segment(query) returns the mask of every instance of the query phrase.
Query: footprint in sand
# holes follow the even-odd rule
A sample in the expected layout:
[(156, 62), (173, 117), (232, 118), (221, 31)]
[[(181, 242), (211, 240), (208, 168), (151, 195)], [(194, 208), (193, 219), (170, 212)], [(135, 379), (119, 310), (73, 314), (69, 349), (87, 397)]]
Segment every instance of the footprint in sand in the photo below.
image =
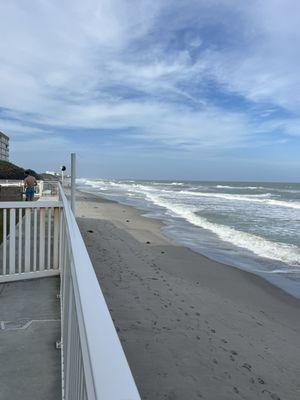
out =
[(265, 390), (262, 391), (262, 393), (267, 393), (269, 394), (271, 399), (274, 400), (281, 400), (279, 396), (275, 393), (270, 392), (270, 391), (265, 389)]
[(228, 350), (222, 346), (220, 346), (218, 347), (224, 351), (224, 352), (228, 352)]
[(246, 363), (245, 362), (242, 366), (242, 368), (246, 368), (249, 372), (250, 371), (252, 370), (252, 366), (250, 364)]

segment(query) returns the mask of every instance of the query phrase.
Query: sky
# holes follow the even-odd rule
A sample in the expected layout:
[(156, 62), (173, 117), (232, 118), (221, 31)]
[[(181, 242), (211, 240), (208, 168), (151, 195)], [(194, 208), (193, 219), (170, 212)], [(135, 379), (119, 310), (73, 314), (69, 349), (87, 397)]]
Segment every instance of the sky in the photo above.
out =
[(0, 2), (0, 130), (10, 136), (11, 161), (19, 165), (39, 171), (56, 170), (63, 164), (69, 165), (70, 152), (77, 152), (78, 174), (82, 177), (148, 179), (174, 179), (276, 181), (300, 181), (300, 76), (299, 72), (300, 52), (300, 2), (296, 0), (87, 0), (11, 0)]

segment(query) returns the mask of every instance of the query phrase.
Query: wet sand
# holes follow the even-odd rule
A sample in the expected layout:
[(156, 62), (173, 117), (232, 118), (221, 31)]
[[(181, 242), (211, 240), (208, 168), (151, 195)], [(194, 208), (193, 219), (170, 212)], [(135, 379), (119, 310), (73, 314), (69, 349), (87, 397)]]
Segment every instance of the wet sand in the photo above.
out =
[(143, 217), (138, 210), (88, 194), (78, 193), (77, 219), (102, 289), (142, 398), (149, 400), (191, 400), (195, 399), (224, 400), (241, 399), (300, 400), (300, 301), (256, 276), (211, 260), (186, 248), (167, 238), (161, 232), (161, 225), (159, 221)]

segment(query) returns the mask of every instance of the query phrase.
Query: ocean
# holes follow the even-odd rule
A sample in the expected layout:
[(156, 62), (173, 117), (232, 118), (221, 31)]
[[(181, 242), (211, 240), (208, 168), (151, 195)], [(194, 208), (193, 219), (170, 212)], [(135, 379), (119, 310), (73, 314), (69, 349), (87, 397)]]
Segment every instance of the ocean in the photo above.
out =
[(164, 181), (77, 179), (78, 189), (114, 200), (123, 204), (131, 205), (143, 211), (146, 216), (162, 220), (164, 224), (163, 231), (169, 237), (199, 253), (221, 262), (259, 275), (300, 299), (300, 184), (290, 183), (233, 182)]

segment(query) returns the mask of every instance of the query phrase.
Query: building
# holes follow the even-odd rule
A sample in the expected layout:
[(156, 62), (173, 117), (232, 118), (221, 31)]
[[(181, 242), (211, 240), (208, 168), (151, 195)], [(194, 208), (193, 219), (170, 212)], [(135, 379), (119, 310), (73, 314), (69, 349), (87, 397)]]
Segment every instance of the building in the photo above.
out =
[(7, 161), (9, 161), (9, 138), (8, 136), (1, 132), (0, 133), (0, 160)]

